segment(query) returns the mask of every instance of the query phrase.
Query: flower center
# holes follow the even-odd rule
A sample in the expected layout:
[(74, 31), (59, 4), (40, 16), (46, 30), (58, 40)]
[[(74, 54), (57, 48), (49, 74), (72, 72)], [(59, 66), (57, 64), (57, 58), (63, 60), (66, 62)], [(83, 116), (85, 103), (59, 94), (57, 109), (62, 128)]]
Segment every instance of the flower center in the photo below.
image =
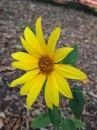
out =
[(53, 71), (53, 67), (54, 63), (52, 59), (47, 55), (42, 56), (39, 60), (38, 64), (39, 66), (40, 72), (46, 75), (48, 75)]

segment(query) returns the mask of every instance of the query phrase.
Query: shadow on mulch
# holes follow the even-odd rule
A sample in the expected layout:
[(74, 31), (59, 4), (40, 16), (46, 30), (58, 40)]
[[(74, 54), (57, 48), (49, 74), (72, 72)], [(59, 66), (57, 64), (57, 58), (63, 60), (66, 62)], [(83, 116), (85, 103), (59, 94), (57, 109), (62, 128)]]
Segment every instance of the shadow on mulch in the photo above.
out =
[[(56, 6), (60, 6), (64, 7), (68, 9), (72, 9), (80, 11), (82, 11), (87, 14), (97, 16), (97, 10), (96, 12), (94, 8), (90, 8), (87, 6), (80, 3), (71, 2), (67, 2), (63, 4), (54, 2), (55, 1), (49, 0), (33, 0), (33, 1), (37, 1), (41, 3), (47, 3), (48, 5), (48, 3)], [(31, 0), (31, 1), (32, 1), (32, 0)]]

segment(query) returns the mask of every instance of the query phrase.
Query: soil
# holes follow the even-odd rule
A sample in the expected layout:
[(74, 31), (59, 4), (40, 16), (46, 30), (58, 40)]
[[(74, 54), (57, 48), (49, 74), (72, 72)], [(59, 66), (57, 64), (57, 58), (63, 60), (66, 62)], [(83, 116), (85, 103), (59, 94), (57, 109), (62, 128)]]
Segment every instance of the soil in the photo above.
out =
[[(26, 101), (26, 96), (20, 96), (19, 92), (21, 85), (14, 88), (10, 88), (10, 83), (15, 79), (21, 76), (25, 72), (17, 69), (12, 68), (11, 63), (13, 60), (11, 56), (13, 52), (21, 51), (25, 51), (21, 44), (19, 36), (23, 35), (24, 27), (29, 26), (34, 32), (35, 22), (38, 17), (42, 16), (42, 24), (46, 41), (49, 35), (53, 29), (57, 27), (61, 27), (61, 36), (57, 44), (57, 48), (65, 46), (71, 46), (77, 43), (79, 48), (79, 58), (75, 66), (87, 74), (90, 80), (85, 84), (80, 81), (70, 80), (69, 83), (71, 87), (75, 87), (80, 88), (83, 92), (85, 100), (84, 109), (81, 119), (86, 123), (86, 126), (79, 130), (97, 130), (97, 17), (89, 13), (86, 13), (82, 10), (80, 11), (69, 8), (67, 8), (63, 5), (59, 5), (55, 6), (48, 3), (40, 3), (39, 1), (21, 0), (0, 0), (0, 100), (0, 127), (3, 126), (0, 130), (33, 130), (29, 126), (30, 122), (38, 115), (46, 111), (46, 106), (44, 101), (44, 97), (41, 92), (36, 101), (29, 111), (28, 109), (27, 111), (25, 103)], [(73, 116), (69, 107), (68, 103), (68, 99), (61, 97), (61, 107), (64, 114), (71, 117)], [(41, 128), (40, 130), (54, 130), (53, 126), (51, 125), (45, 128)]]

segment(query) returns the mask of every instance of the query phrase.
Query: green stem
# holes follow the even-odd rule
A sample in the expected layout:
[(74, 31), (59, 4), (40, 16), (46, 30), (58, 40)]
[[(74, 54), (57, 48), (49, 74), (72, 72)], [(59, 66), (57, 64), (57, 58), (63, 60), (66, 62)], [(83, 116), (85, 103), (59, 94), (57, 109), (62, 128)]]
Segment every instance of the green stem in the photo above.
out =
[(63, 114), (61, 111), (61, 116), (64, 118), (66, 118)]

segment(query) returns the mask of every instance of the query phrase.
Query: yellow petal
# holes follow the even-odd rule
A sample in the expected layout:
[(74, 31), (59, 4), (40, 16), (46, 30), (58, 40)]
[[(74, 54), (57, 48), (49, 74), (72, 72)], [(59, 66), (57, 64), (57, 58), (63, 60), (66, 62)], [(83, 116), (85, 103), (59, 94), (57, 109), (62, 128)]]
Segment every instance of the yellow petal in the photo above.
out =
[(62, 64), (55, 64), (54, 66), (54, 70), (57, 72), (59, 72), (57, 73), (66, 78), (75, 79), (82, 80), (87, 79), (87, 78), (86, 74), (79, 70), (71, 66)]
[(40, 43), (41, 49), (42, 47), (45, 52), (46, 53), (47, 53), (47, 49), (46, 44), (45, 42), (43, 33), (41, 23), (41, 17), (37, 19), (39, 20), (36, 21), (36, 36), (38, 40), (38, 42)]
[(35, 70), (33, 70), (26, 73), (22, 76), (19, 78), (13, 81), (10, 85), (10, 87), (13, 87), (17, 85), (26, 83), (33, 79), (39, 72), (39, 70), (37, 69)]
[(50, 77), (49, 75), (46, 83), (45, 92), (45, 99), (46, 103), (49, 108), (53, 109), (52, 98), (51, 99), (52, 91), (52, 82), (51, 75)]
[(46, 76), (42, 74), (39, 74), (37, 79), (35, 83), (32, 87), (28, 95), (27, 100), (27, 107), (30, 108), (32, 104), (33, 104), (37, 97), (39, 93), (40, 92), (43, 85), (46, 79)]
[(32, 60), (36, 61), (39, 60), (35, 57), (34, 57), (31, 55), (27, 53), (21, 52), (16, 52), (18, 53), (14, 53), (11, 55), (14, 59), (19, 60), (27, 60), (31, 61)]
[(28, 43), (21, 37), (20, 38), (21, 42), (25, 49), (32, 55), (39, 58), (41, 57), (40, 53), (38, 52)]
[(35, 85), (33, 84), (36, 84), (39, 79), (39, 77), (41, 77), (40, 73), (39, 75), (38, 75), (35, 77), (29, 82), (23, 85), (23, 86), (20, 91), (21, 96), (22, 95), (25, 95), (29, 93), (30, 89)]
[(53, 59), (55, 63), (56, 63), (64, 59), (68, 54), (69, 53), (73, 50), (73, 48), (65, 47), (63, 48), (59, 48), (55, 53), (54, 51)]
[(47, 46), (49, 54), (52, 58), (53, 54), (53, 53), (55, 49), (56, 45), (60, 35), (60, 28), (56, 28), (51, 34), (48, 40)]
[(31, 46), (38, 52), (43, 55), (44, 53), (44, 52), (40, 46), (40, 45), (36, 37), (32, 31), (31, 32), (30, 28), (26, 27), (26, 29), (24, 31), (24, 35), (26, 40), (30, 45)]
[(50, 75), (51, 77), (51, 81), (49, 82), (52, 82), (52, 100), (55, 106), (58, 106), (59, 104), (59, 95), (58, 84), (56, 80), (54, 72), (53, 71)]
[(22, 60), (22, 61), (13, 62), (12, 65), (15, 69), (16, 68), (24, 70), (31, 70), (37, 68), (38, 68), (38, 60), (37, 62), (33, 61), (26, 60)]
[(60, 93), (61, 93), (65, 96), (69, 98), (73, 98), (73, 96), (69, 86), (67, 82), (64, 77), (60, 76), (56, 71), (54, 71), (58, 85), (58, 86)]

